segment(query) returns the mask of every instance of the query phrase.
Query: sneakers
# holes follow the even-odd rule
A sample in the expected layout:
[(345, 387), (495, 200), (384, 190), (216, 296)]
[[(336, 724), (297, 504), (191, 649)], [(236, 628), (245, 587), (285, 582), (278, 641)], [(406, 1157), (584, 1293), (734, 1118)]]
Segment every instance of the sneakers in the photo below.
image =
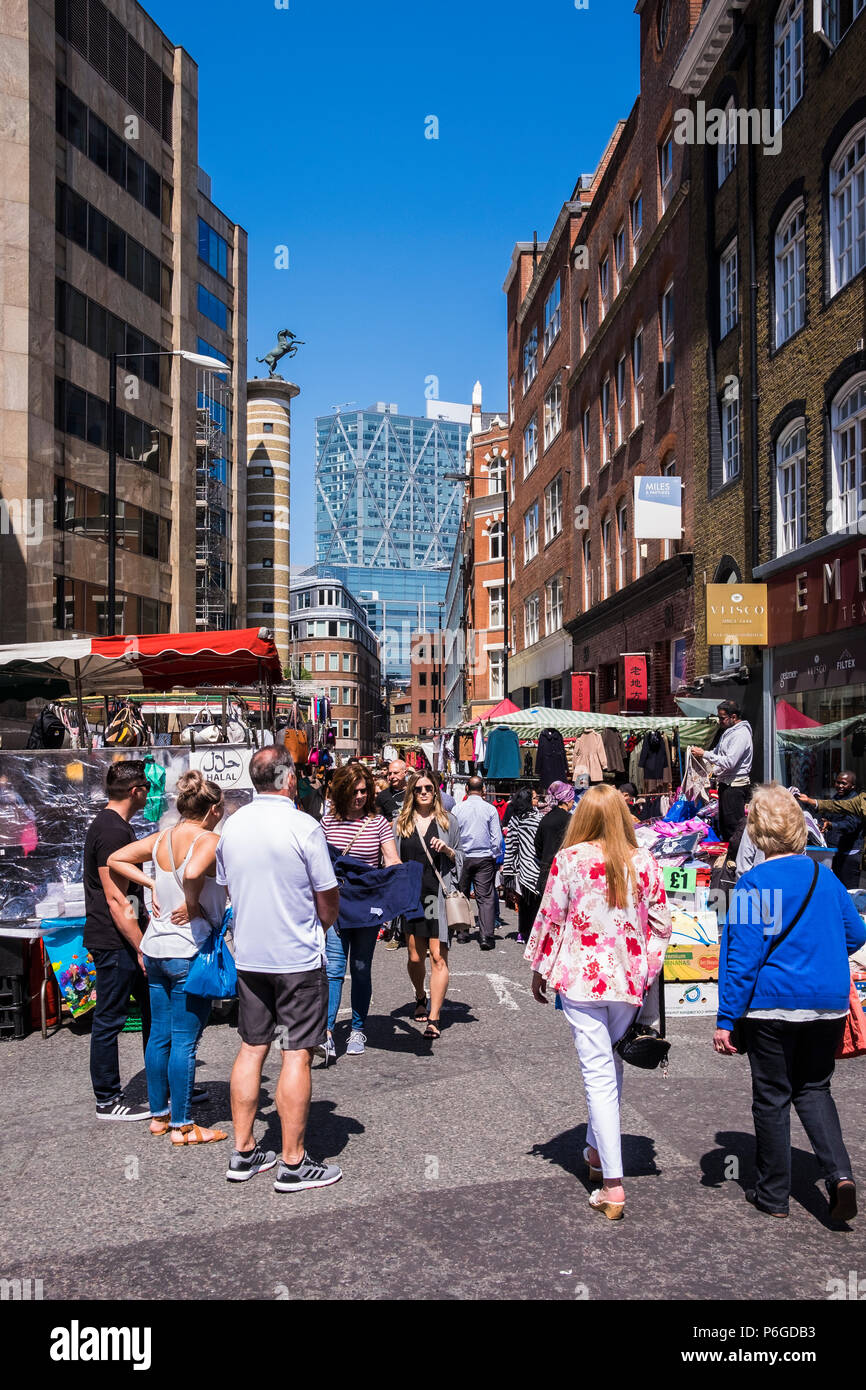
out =
[(258, 1173), (272, 1168), (276, 1165), (277, 1157), (275, 1151), (264, 1151), (257, 1144), (252, 1153), (245, 1155), (236, 1150), (232, 1155), (226, 1175), (227, 1180), (237, 1182), (243, 1182), (247, 1181)]
[(96, 1104), (96, 1114), (98, 1119), (113, 1121), (136, 1121), (150, 1119), (152, 1114), (148, 1104), (129, 1105), (121, 1096), (112, 1101)]
[(346, 1049), (346, 1055), (362, 1055), (365, 1051), (366, 1035), (361, 1031), (357, 1029), (353, 1029), (350, 1033)]
[(331, 1061), (336, 1062), (336, 1050), (333, 1036), (329, 1033), (324, 1044), (317, 1046), (314, 1050), (315, 1055), (323, 1059), (326, 1069)]
[(297, 1191), (334, 1184), (342, 1178), (342, 1171), (339, 1166), (327, 1164), (314, 1160), (305, 1152), (300, 1164), (291, 1167), (281, 1159), (274, 1183), (274, 1190), (281, 1193)]
[(383, 943), (383, 949), (394, 950), (399, 950), (402, 944), (401, 940), (397, 936), (393, 936)]

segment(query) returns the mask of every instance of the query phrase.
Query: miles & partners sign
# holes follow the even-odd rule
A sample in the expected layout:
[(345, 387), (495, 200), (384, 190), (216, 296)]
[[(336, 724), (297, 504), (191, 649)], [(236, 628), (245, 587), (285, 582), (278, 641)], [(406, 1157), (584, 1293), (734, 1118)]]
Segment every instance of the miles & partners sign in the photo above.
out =
[(765, 646), (768, 642), (767, 607), (767, 584), (708, 584), (706, 590), (707, 644), (712, 645), (727, 645), (732, 644)]

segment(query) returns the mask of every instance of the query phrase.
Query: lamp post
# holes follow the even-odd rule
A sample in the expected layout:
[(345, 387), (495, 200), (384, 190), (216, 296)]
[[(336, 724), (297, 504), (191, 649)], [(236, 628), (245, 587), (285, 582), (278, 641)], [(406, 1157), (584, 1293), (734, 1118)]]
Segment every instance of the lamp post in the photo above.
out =
[[(509, 524), (508, 464), (506, 455), (499, 455), (502, 468), (503, 489), (501, 494), (503, 499), (503, 619), (504, 638), (503, 661), (503, 697), (508, 698), (509, 680), (509, 581), (508, 576), (509, 554)], [(454, 472), (443, 475), (448, 480), (468, 482), (473, 481), (482, 482), (490, 480), (481, 475)]]
[(117, 464), (116, 437), (117, 411), (117, 371), (118, 363), (129, 358), (158, 357), (177, 357), (203, 368), (224, 372), (230, 371), (230, 365), (210, 356), (183, 350), (165, 350), (149, 353), (111, 353), (110, 358), (109, 407), (108, 414), (108, 516), (107, 619), (108, 635), (114, 636), (116, 625), (116, 559), (117, 505), (116, 486)]

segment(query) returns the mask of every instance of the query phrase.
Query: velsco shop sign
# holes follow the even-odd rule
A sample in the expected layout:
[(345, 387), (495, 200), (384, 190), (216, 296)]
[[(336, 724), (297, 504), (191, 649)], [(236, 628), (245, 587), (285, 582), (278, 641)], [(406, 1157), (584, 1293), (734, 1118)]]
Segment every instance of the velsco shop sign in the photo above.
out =
[(763, 584), (709, 584), (706, 589), (707, 619), (707, 641), (709, 645), (768, 645), (767, 617), (767, 586)]

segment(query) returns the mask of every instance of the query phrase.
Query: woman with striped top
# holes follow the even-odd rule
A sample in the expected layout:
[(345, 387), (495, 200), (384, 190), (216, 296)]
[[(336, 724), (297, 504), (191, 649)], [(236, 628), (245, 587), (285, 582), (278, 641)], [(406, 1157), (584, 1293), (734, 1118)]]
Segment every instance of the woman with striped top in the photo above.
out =
[(513, 811), (507, 828), (505, 854), (502, 871), (507, 891), (509, 887), (508, 880), (516, 881), (517, 895), (512, 885), (510, 896), (517, 896), (518, 926), (518, 942), (523, 943), (529, 938), (540, 904), (540, 865), (535, 846), (536, 833), (543, 817), (534, 807), (532, 791), (523, 787), (513, 798)]
[[(320, 823), (329, 844), (340, 852), (378, 868), (381, 860), (385, 866), (400, 864), (391, 824), (375, 808), (375, 786), (371, 773), (362, 763), (351, 763), (337, 770), (331, 782), (328, 808)], [(372, 994), (372, 960), (378, 934), (378, 926), (358, 928), (341, 932), (338, 921), (326, 933), (326, 966), (329, 984), (327, 1039), (322, 1052), (326, 1065), (337, 1058), (333, 1035), (348, 964), (351, 975), (352, 1024), (346, 1050), (347, 1055), (362, 1055), (365, 1050), (366, 1036), (364, 1031)]]

